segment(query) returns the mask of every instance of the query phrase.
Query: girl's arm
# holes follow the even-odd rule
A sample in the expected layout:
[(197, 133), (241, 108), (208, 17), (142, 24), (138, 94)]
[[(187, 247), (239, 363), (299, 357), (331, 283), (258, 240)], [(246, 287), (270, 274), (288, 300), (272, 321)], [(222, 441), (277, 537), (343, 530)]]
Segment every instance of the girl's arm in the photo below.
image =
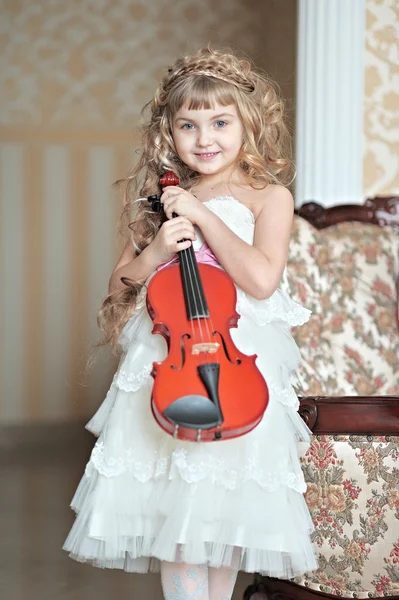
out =
[(137, 257), (131, 239), (129, 239), (110, 277), (108, 289), (109, 294), (122, 290), (126, 287), (122, 282), (121, 278), (125, 277), (137, 283), (143, 283), (156, 268), (159, 264), (156, 257), (153, 256), (148, 245)]
[(285, 187), (274, 185), (266, 189), (262, 201), (262, 207), (256, 221), (253, 247), (240, 239), (220, 218), (210, 211), (203, 211), (200, 218), (197, 222), (208, 244), (211, 248), (219, 262), (240, 288), (257, 299), (264, 299), (270, 297), (278, 287), (286, 264), (293, 217), (294, 203), (291, 194)]
[(173, 257), (177, 251), (185, 249), (189, 247), (196, 236), (192, 223), (184, 217), (176, 217), (178, 218), (163, 223), (153, 241), (143, 249), (141, 253), (137, 255), (131, 239), (127, 242), (119, 260), (116, 265), (109, 281), (109, 292), (110, 294), (126, 288), (121, 279), (125, 277), (136, 283), (144, 283), (160, 264), (167, 261)]

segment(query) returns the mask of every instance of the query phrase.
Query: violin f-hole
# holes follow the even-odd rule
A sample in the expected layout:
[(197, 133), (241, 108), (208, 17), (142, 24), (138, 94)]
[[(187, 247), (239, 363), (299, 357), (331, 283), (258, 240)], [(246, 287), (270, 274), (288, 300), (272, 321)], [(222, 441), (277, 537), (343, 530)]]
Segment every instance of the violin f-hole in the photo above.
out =
[(218, 334), (221, 340), (225, 354), (230, 363), (234, 364), (232, 365), (237, 365), (241, 364), (241, 360), (240, 358), (236, 358), (235, 360), (232, 359), (228, 351), (226, 343), (224, 338), (222, 334), (218, 331), (213, 331), (212, 334), (214, 337), (217, 333)]
[(191, 335), (187, 333), (186, 333), (181, 336), (180, 341), (181, 360), (181, 364), (178, 366), (174, 365), (176, 364), (171, 364), (170, 366), (172, 370), (176, 371), (180, 371), (183, 367), (185, 363), (186, 357), (186, 351), (184, 343), (184, 338), (190, 339)]

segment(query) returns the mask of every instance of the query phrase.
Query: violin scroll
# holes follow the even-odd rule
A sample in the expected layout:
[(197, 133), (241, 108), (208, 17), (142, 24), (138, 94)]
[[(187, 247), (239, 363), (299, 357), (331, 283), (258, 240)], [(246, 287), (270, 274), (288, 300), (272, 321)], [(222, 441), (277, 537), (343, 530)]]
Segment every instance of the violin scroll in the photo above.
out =
[(179, 179), (173, 171), (166, 171), (162, 177), (161, 175), (160, 182), (161, 186), (163, 187), (170, 186), (174, 186), (179, 184)]
[[(179, 179), (173, 171), (167, 171), (160, 177), (160, 184), (162, 188), (168, 186), (175, 185), (179, 185)], [(147, 198), (151, 205), (153, 212), (162, 212), (162, 205), (160, 201), (160, 197), (159, 193), (154, 195), (151, 195)]]

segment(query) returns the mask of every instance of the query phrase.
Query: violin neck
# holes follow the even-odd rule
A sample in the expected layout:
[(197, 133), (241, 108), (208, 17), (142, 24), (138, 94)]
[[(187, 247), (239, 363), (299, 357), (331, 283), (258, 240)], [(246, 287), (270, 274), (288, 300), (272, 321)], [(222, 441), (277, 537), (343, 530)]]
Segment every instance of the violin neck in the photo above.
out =
[(187, 318), (190, 320), (209, 317), (209, 312), (198, 267), (196, 256), (192, 245), (187, 249), (179, 252), (179, 262), (184, 295), (187, 314)]

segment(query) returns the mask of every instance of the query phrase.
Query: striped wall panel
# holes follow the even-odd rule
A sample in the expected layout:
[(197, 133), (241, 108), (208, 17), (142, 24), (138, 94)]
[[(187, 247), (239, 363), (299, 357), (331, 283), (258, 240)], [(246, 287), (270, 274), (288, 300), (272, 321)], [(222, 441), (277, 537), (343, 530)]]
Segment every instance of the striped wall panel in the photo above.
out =
[(1, 214), (1, 259), (2, 263), (1, 274), (2, 291), (1, 296), (1, 350), (0, 354), (1, 376), (0, 412), (3, 421), (20, 419), (24, 413), (24, 399), (26, 395), (26, 383), (27, 351), (25, 343), (25, 335), (27, 330), (24, 287), (26, 282), (27, 264), (26, 265), (27, 252), (25, 199), (26, 193), (23, 177), (25, 152), (23, 146), (16, 144), (1, 148), (1, 195), (2, 199)]
[(18, 141), (1, 144), (0, 190), (1, 194), (1, 262), (2, 284), (0, 324), (1, 338), (0, 424), (79, 419), (88, 417), (103, 399), (116, 365), (115, 360), (108, 351), (100, 352), (92, 369), (86, 372), (87, 360), (100, 333), (96, 323), (96, 313), (107, 290), (108, 279), (121, 250), (121, 240), (117, 241), (116, 226), (121, 206), (112, 189), (112, 183), (126, 172), (131, 156), (131, 142), (103, 144), (30, 142)]

